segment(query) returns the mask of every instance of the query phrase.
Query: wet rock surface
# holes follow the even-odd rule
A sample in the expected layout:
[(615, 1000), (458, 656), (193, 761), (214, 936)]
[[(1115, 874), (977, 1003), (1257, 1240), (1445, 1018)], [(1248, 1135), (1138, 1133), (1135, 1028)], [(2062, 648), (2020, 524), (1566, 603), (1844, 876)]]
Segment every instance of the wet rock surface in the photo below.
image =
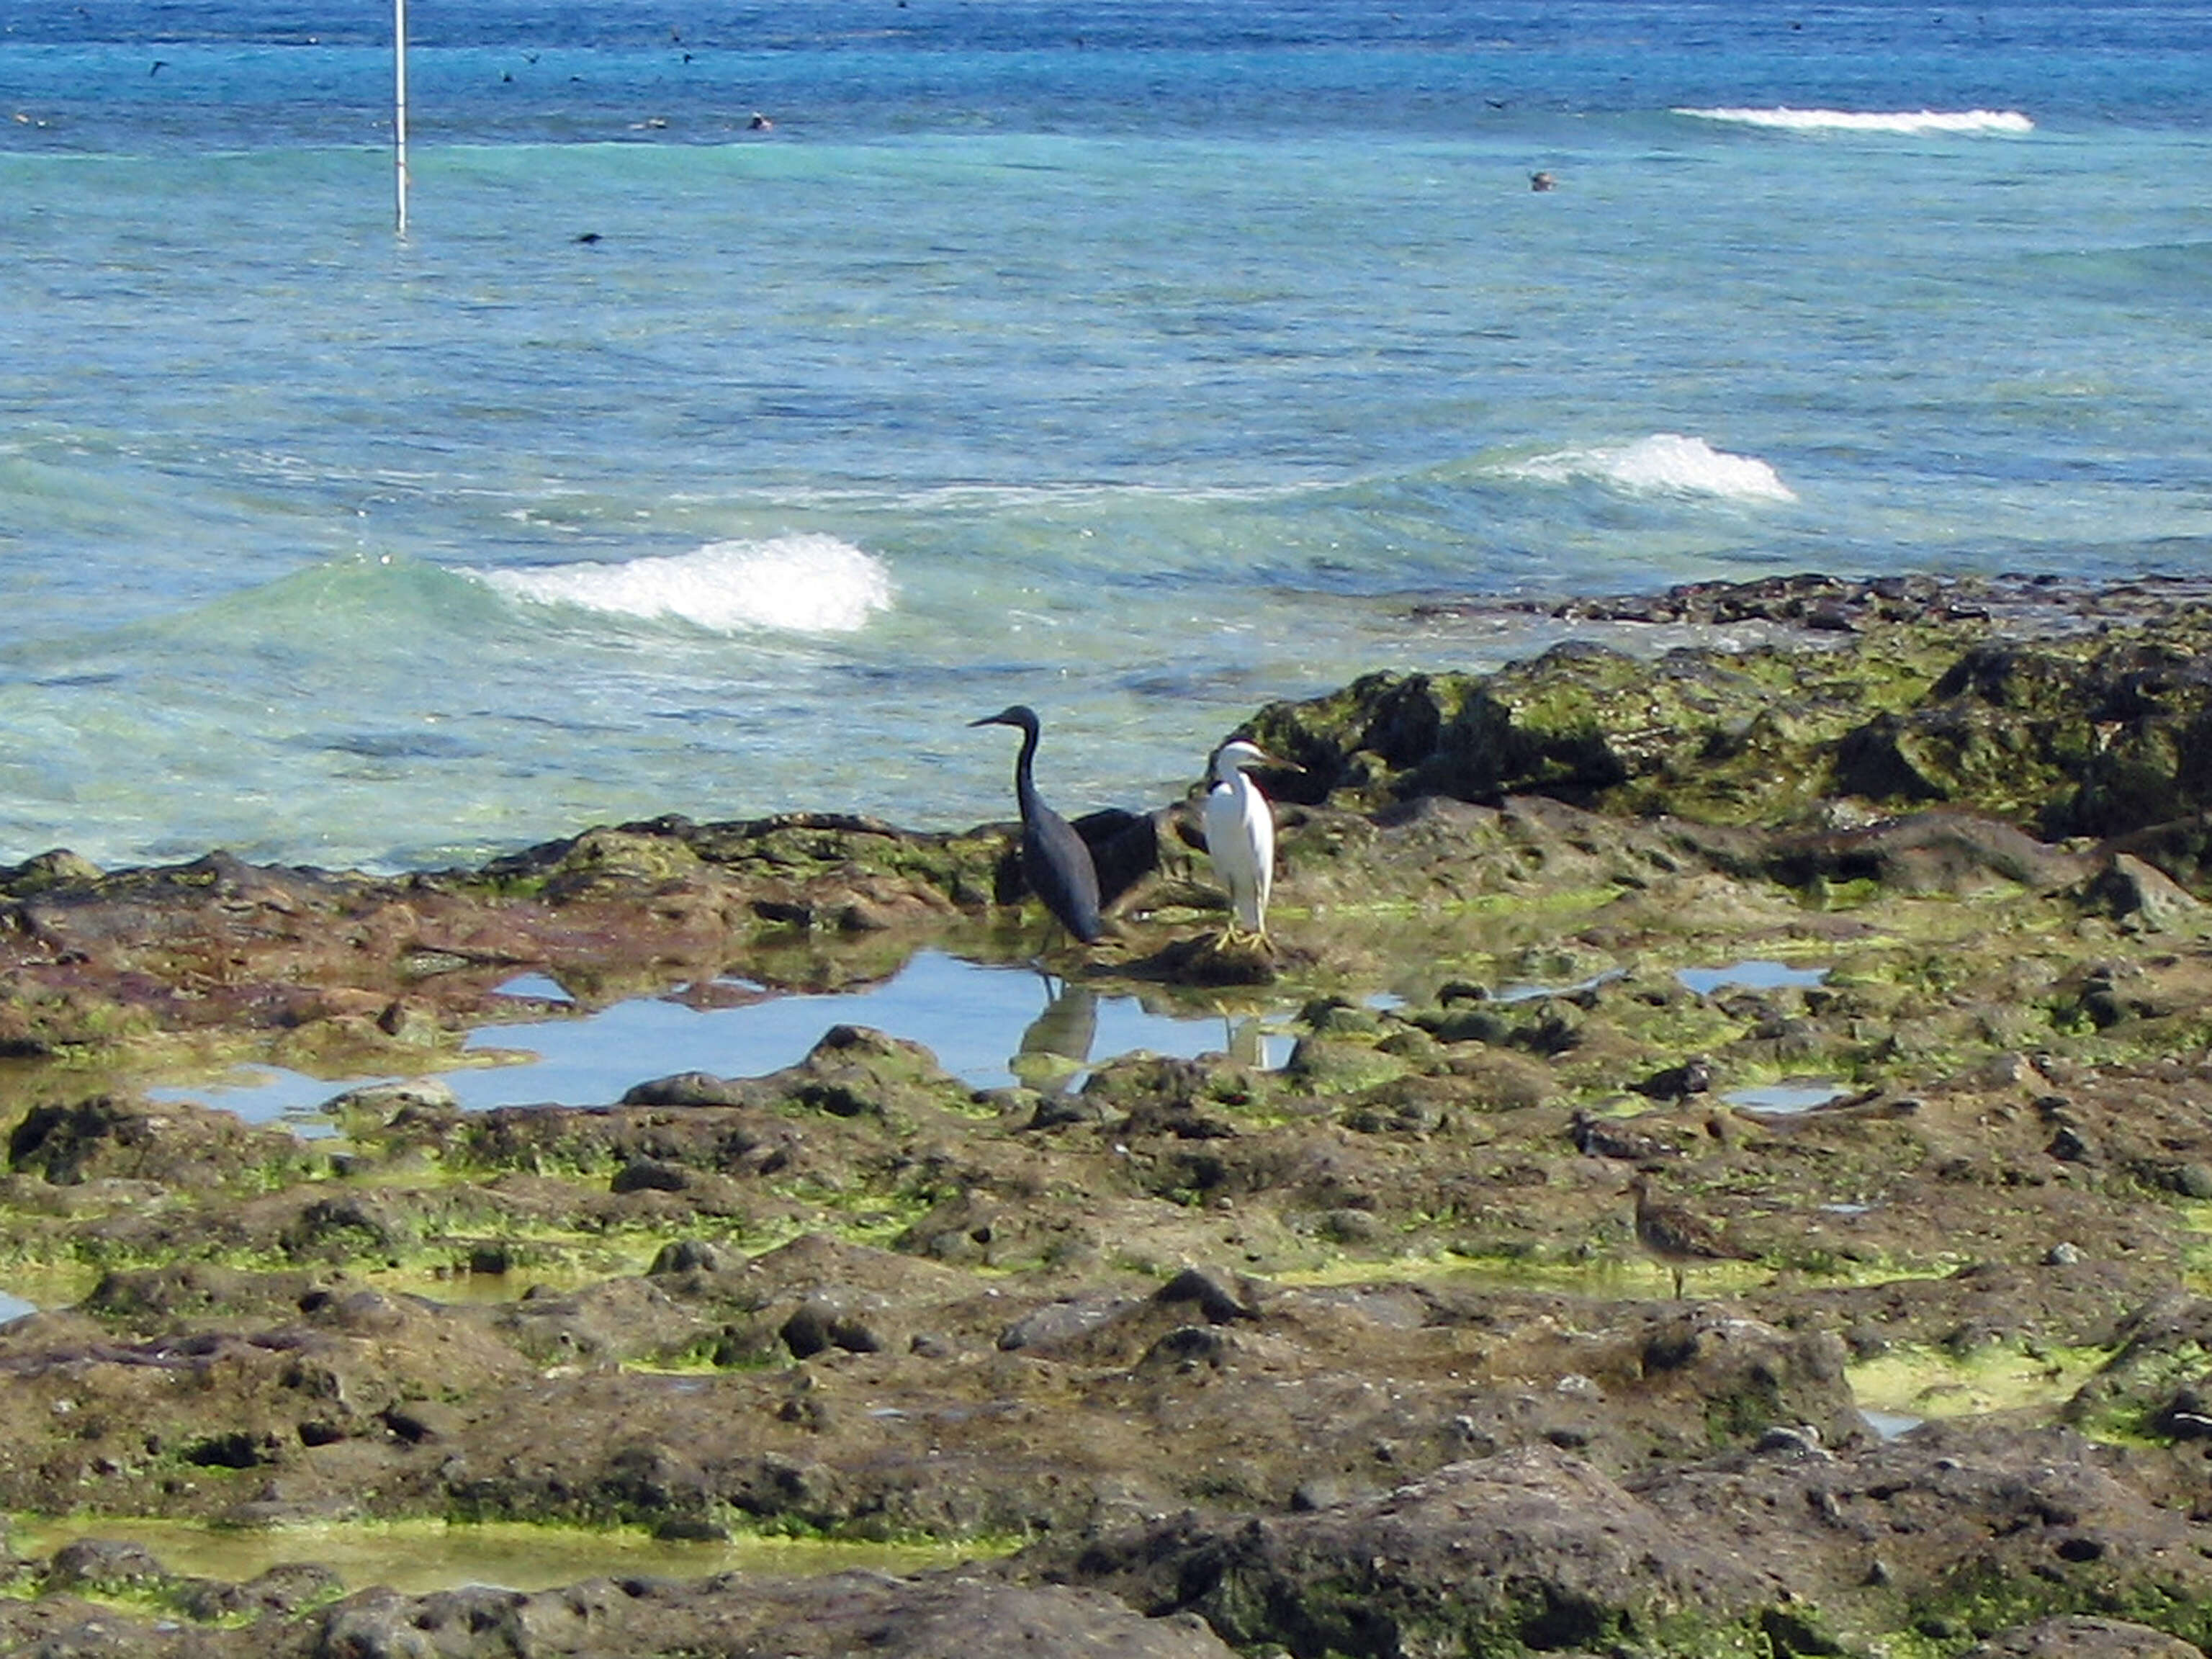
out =
[[(1278, 1009), (1290, 1058), (1103, 1056), (1048, 1088), (975, 1089), (913, 1041), (833, 1024), (800, 1061), (757, 1077), (669, 1071), (642, 1053), (621, 1097), (465, 1112), (434, 1077), (469, 1030), (658, 994), (698, 999), (868, 983), (927, 944), (1003, 957), (1024, 948), (1006, 831), (927, 836), (832, 816), (599, 829), (471, 871), (392, 878), (198, 863), (103, 874), (57, 853), (1, 873), (9, 1101), (0, 1244), (48, 1306), (0, 1328), (0, 1509), (89, 1518), (77, 1542), (13, 1557), (0, 1648), (58, 1654), (2166, 1654), (2211, 1644), (2212, 922), (2206, 909), (2208, 617), (2190, 592), (1797, 582), (1620, 602), (1613, 625), (1771, 626), (1757, 647), (1556, 651), (1493, 676), (1370, 681), (1253, 723), (1318, 782), (1285, 805), (1273, 940), (1229, 945), (1188, 802), (1085, 821), (1109, 868), (1116, 939), (1054, 964), (1079, 986)], [(756, 1536), (939, 1541), (960, 1566), (902, 1573), (611, 1575), (555, 1589), (398, 1593), (315, 1565), (315, 1528), (419, 1520), (626, 1529), (675, 1542)], [(393, 1083), (333, 1091), (325, 1141), (143, 1093), (163, 1069), (240, 1054)], [(235, 1583), (176, 1573), (130, 1527), (149, 1516), (299, 1539), (295, 1564)], [(1672, 1255), (1626, 1194), (1633, 1178), (1724, 1250)], [(556, 981), (563, 1002), (501, 991), (522, 972)]]

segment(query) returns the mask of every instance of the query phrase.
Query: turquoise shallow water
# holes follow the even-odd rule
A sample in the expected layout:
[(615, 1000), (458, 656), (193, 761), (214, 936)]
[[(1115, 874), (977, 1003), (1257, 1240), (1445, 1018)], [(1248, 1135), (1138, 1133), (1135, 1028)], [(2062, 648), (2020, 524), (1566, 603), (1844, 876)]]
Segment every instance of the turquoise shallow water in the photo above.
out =
[(1063, 809), (1150, 805), (1195, 779), (1206, 748), (1264, 700), (1326, 690), (1369, 668), (1486, 666), (1552, 636), (1513, 620), (1415, 618), (1419, 599), (1609, 591), (1799, 569), (2201, 573), (2212, 536), (2202, 434), (2212, 426), (2211, 21), (2200, 6), (2009, 6), (1977, 21), (1864, 3), (1785, 21), (1751, 5), (1235, 8), (1133, 4), (1099, 21), (1032, 6), (736, 8), (672, 19), (640, 8), (415, 7), (411, 231), (392, 233), (383, 11), (345, 7), (313, 29), (252, 3), (73, 7), (32, 0), (0, 36), (0, 229), (14, 255), (0, 319), (1, 859), (65, 843), (103, 861), (188, 856), (218, 843), (259, 858), (378, 866), (469, 859), (611, 818), (849, 806), (933, 826), (1006, 814), (1008, 745), (963, 722), (1018, 698), (1046, 715), (1042, 781)]

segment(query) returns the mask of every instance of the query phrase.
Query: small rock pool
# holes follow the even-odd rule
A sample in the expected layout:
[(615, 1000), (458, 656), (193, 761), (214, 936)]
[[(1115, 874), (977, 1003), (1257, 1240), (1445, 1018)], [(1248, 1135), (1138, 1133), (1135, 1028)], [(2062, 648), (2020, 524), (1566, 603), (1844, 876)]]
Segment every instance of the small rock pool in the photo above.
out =
[[(979, 1089), (1022, 1083), (1052, 1091), (1079, 1087), (1091, 1067), (1139, 1049), (1176, 1058), (1222, 1050), (1260, 1068), (1279, 1067), (1291, 1052), (1290, 1006), (1234, 1016), (1097, 990), (1024, 966), (981, 963), (938, 951), (922, 951), (885, 981), (834, 994), (786, 993), (736, 980), (716, 981), (702, 995), (635, 998), (593, 1012), (484, 1026), (471, 1033), (465, 1051), (471, 1062), (437, 1073), (469, 1110), (544, 1102), (592, 1105), (616, 1100), (635, 1082), (694, 1069), (724, 1076), (757, 1076), (796, 1062), (835, 1024), (866, 1025), (927, 1046), (947, 1070)], [(308, 1135), (319, 1132), (319, 1108), (347, 1088), (389, 1078), (319, 1079), (272, 1066), (250, 1066), (208, 1083), (149, 1091), (154, 1098), (198, 1101), (256, 1122), (287, 1121)], [(520, 1010), (570, 1000), (557, 983), (540, 975), (524, 975), (502, 988)]]

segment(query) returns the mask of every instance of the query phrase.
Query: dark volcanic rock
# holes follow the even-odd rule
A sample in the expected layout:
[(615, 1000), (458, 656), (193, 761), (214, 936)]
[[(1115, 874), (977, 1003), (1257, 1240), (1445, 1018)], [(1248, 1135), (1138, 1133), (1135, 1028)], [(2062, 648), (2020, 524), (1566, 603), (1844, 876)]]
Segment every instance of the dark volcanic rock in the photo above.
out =
[[(1191, 1516), (1084, 1546), (1040, 1546), (1012, 1567), (1041, 1580), (1103, 1585), (1152, 1612), (1197, 1611), (1231, 1642), (1370, 1659), (1579, 1650), (1691, 1656), (1741, 1652), (1838, 1653), (1881, 1630), (1915, 1627), (1925, 1633), (1999, 1628), (2085, 1595), (2155, 1608), (2160, 1626), (2201, 1642), (2212, 1623), (2203, 1598), (2212, 1576), (2203, 1557), (2212, 1528), (2162, 1510), (2127, 1478), (2125, 1461), (2066, 1435), (1941, 1434), (1832, 1455), (1803, 1434), (1774, 1437), (1773, 1449), (1613, 1481), (1571, 1455), (1541, 1448), (1450, 1466), (1378, 1498), (1309, 1513), (1209, 1522)], [(2001, 1654), (2057, 1650), (1996, 1646)]]
[(1886, 799), (1971, 801), (2045, 828), (2050, 834), (2112, 836), (2181, 817), (2212, 805), (2212, 658), (2201, 617), (2184, 617), (2169, 629), (2040, 647), (1992, 641), (1969, 649), (1911, 710), (1881, 715), (1850, 733), (1837, 749), (1836, 775), (1840, 791)]
[(221, 1186), (290, 1169), (304, 1170), (313, 1159), (288, 1131), (250, 1129), (230, 1114), (181, 1103), (155, 1106), (101, 1096), (71, 1103), (36, 1106), (15, 1126), (8, 1142), (9, 1168), (58, 1184), (74, 1185), (97, 1179), (149, 1179), (189, 1186)]
[[(380, 1589), (348, 1598), (319, 1614), (296, 1616), (270, 1598), (223, 1611), (264, 1613), (249, 1628), (183, 1628), (58, 1598), (41, 1604), (0, 1603), (0, 1642), (9, 1651), (52, 1656), (131, 1653), (167, 1659), (607, 1659), (606, 1656), (678, 1654), (775, 1655), (782, 1659), (839, 1659), (861, 1652), (892, 1659), (1230, 1659), (1231, 1650), (1195, 1618), (1146, 1619), (1099, 1592), (1009, 1584), (982, 1577), (945, 1575), (918, 1580), (852, 1573), (810, 1580), (726, 1576), (691, 1583), (645, 1578), (595, 1579), (562, 1589), (528, 1594), (480, 1587), (414, 1597)], [(205, 1598), (189, 1581), (173, 1581), (185, 1600)]]
[(1405, 1659), (1426, 1654), (1553, 1651), (1657, 1642), (1688, 1613), (1711, 1630), (1742, 1625), (1789, 1595), (1778, 1576), (1706, 1543), (1579, 1460), (1546, 1447), (1446, 1468), (1375, 1503), (1304, 1515), (1259, 1517), (1220, 1526), (1188, 1522), (1091, 1547), (1061, 1570), (1080, 1582), (1106, 1584), (1143, 1607), (1196, 1612), (1233, 1644), (1278, 1643), (1296, 1654)]
[(2121, 1620), (2087, 1615), (2066, 1615), (2041, 1620), (2004, 1632), (1964, 1651), (1960, 1659), (2200, 1659), (2202, 1649), (2163, 1631)]
[(2202, 812), (2212, 798), (2212, 622), (2202, 607), (2185, 606), (2106, 632), (2060, 631), (2029, 643), (1981, 636), (1972, 615), (1940, 619), (1932, 605), (1897, 626), (1821, 650), (1769, 645), (1745, 650), (1674, 650), (1652, 659), (1577, 641), (1487, 675), (1371, 675), (1322, 698), (1269, 706), (1250, 724), (1260, 742), (1305, 768), (1284, 786), (1298, 800), (1354, 799), (1370, 807), (1434, 793), (1485, 802), (1519, 794), (1546, 794), (1579, 805), (1728, 822), (1785, 822), (1824, 794), (1854, 795), (1905, 808), (1939, 802), (1976, 810), (2058, 836), (2117, 835)]
[(677, 817), (592, 830), (495, 860), (480, 871), (384, 878), (308, 869), (251, 866), (220, 852), (184, 866), (104, 873), (58, 852), (0, 872), (0, 961), (9, 988), (0, 1004), (0, 1051), (36, 1055), (76, 1045), (107, 1046), (163, 1030), (285, 1031), (288, 1051), (326, 1064), (339, 1056), (370, 1071), (378, 1057), (441, 1047), (459, 1022), (493, 1017), (517, 1005), (499, 990), (523, 966), (553, 974), (584, 1000), (718, 977), (736, 939), (756, 944), (793, 937), (905, 936), (878, 972), (896, 967), (916, 933), (990, 901), (993, 871), (1012, 841), (1002, 829), (951, 836), (904, 831), (861, 817), (797, 814), (744, 823), (698, 825)]

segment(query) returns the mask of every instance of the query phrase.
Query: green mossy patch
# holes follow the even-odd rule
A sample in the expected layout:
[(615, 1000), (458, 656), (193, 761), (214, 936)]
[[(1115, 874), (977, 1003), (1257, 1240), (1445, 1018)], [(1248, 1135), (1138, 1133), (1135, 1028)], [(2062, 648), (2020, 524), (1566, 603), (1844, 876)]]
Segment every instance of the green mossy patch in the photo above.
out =
[(1611, 812), (1679, 817), (1713, 823), (1790, 823), (1830, 795), (1854, 795), (1895, 809), (1936, 803), (1974, 808), (2052, 835), (2112, 834), (2179, 818), (2212, 804), (2212, 675), (2204, 669), (2209, 628), (2203, 611), (2184, 608), (2136, 625), (2017, 642), (1995, 637), (1985, 618), (1877, 626), (1820, 647), (1676, 650), (1652, 658), (1575, 641), (1487, 675), (1373, 674), (1324, 697), (1268, 706), (1249, 725), (1264, 747), (1300, 763), (1312, 790), (1371, 808), (1433, 793), (1480, 802), (1537, 794)]
[(1994, 1342), (1966, 1349), (1900, 1346), (1853, 1364), (1850, 1375), (1852, 1389), (1864, 1407), (1895, 1414), (1925, 1419), (2021, 1413), (2054, 1415), (2110, 1358), (2108, 1352), (2036, 1343)]
[[(0, 1174), (0, 1250), (40, 1311), (0, 1329), (0, 1495), (21, 1504), (268, 1526), (350, 1516), (627, 1521), (674, 1541), (746, 1533), (1036, 1540), (1060, 1584), (1165, 1570), (1131, 1604), (1212, 1610), (1244, 1640), (1310, 1651), (1954, 1652), (1996, 1621), (2090, 1605), (2185, 1624), (2205, 1547), (2191, 1491), (2212, 1427), (2212, 1334), (2197, 1301), (2212, 1198), (2212, 1024), (2196, 621), (2008, 643), (1964, 611), (1899, 600), (1815, 650), (1560, 651), (1493, 675), (1383, 677), (1261, 720), (1331, 793), (1282, 805), (1273, 982), (1261, 992), (1177, 983), (1174, 945), (1212, 901), (1202, 861), (1177, 854), (1188, 804), (1091, 828), (1130, 855), (1112, 944), (1054, 961), (1080, 988), (1264, 1018), (1292, 1054), (1223, 1027), (1227, 1055), (1091, 1054), (981, 1094), (898, 1036), (838, 1026), (799, 1063), (763, 1076), (649, 1075), (619, 1099), (467, 1112), (428, 1081), (356, 1091), (329, 1107), (330, 1142), (141, 1097), (133, 1078), (241, 1054), (358, 1058), (410, 1076), (446, 1065), (467, 1031), (644, 995), (872, 984), (923, 946), (1020, 953), (1007, 829), (933, 837), (827, 814), (714, 826), (664, 818), (587, 831), (476, 871), (386, 882), (207, 860), (167, 872), (99, 873), (58, 856), (6, 872), (9, 1168)], [(1625, 1189), (1634, 1175), (1750, 1259), (1653, 1261)], [(1810, 1079), (1833, 1097), (1751, 1110), (1743, 1091)], [(1932, 1419), (1895, 1443), (1865, 1431), (1860, 1404)], [(1482, 1565), (1474, 1534), (1513, 1503), (1531, 1503)], [(1693, 992), (1680, 974), (1742, 962), (1752, 981)], [(551, 976), (569, 1002), (504, 992), (522, 972)], [(2129, 830), (2116, 846), (2037, 841), (2061, 830)], [(1640, 1528), (1615, 1577), (1575, 1577)], [(1760, 983), (1762, 963), (1816, 971), (1817, 983)]]

